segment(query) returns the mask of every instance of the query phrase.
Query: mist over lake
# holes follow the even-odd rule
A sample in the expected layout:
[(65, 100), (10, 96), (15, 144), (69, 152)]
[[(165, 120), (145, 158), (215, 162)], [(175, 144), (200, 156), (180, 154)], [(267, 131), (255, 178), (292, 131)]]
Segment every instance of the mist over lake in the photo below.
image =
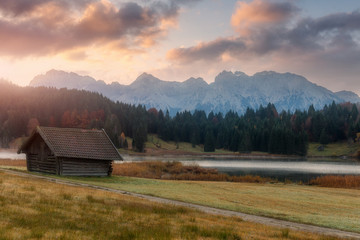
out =
[[(256, 159), (256, 157), (245, 159), (236, 159), (236, 156), (222, 155), (224, 156), (173, 156), (169, 155), (165, 156), (136, 156), (124, 155), (124, 162), (141, 161), (179, 161), (186, 165), (198, 165), (205, 168), (214, 168), (223, 173), (240, 176), (243, 175), (257, 175), (263, 177), (269, 177), (283, 181), (287, 179), (293, 181), (302, 181), (306, 182), (313, 178), (326, 175), (360, 175), (360, 162), (358, 161), (347, 160), (337, 161), (333, 159), (315, 159), (317, 160), (283, 158), (281, 159)], [(15, 150), (8, 150), (2, 149), (0, 152), (0, 159), (26, 160), (25, 154), (17, 154)]]
[(191, 165), (195, 164), (207, 168), (215, 168), (220, 172), (229, 174), (230, 175), (257, 175), (263, 177), (269, 177), (283, 181), (287, 179), (293, 181), (302, 181), (306, 182), (313, 178), (325, 175), (360, 175), (360, 162), (348, 160), (336, 161), (333, 159), (317, 159), (317, 161), (305, 159), (285, 159), (234, 159), (234, 156), (218, 156), (214, 157), (202, 156), (124, 156), (124, 161), (179, 161), (186, 165)]
[(24, 154), (17, 154), (16, 150), (2, 149), (0, 149), (0, 159), (11, 159), (16, 160), (14, 159), (24, 160), (26, 159), (26, 155)]

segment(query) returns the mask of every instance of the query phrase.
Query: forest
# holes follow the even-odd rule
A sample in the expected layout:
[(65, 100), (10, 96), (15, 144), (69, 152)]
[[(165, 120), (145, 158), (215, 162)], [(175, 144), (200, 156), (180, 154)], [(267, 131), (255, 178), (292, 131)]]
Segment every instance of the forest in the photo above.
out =
[(36, 125), (56, 127), (98, 129), (104, 128), (107, 133), (116, 146), (126, 148), (128, 144), (125, 137), (132, 137), (132, 148), (140, 152), (144, 151), (147, 134), (156, 134), (164, 141), (189, 142), (193, 145), (204, 145), (204, 152), (212, 152), (216, 149), (224, 149), (236, 152), (244, 152), (259, 151), (273, 153), (305, 156), (309, 142), (319, 142), (323, 144), (346, 140), (355, 141), (356, 133), (360, 132), (359, 108), (356, 104), (346, 103), (339, 104), (333, 103), (320, 110), (315, 110), (312, 105), (306, 111), (284, 112), (278, 113), (274, 105), (270, 103), (266, 106), (261, 106), (257, 109), (247, 109), (243, 115), (231, 111), (225, 114), (211, 112), (207, 115), (204, 111), (180, 112), (172, 117), (169, 112), (152, 108), (148, 109), (141, 105), (137, 106), (113, 101), (97, 93), (84, 91), (38, 87), (20, 87), (5, 81), (0, 81), (0, 147), (7, 148), (13, 140), (22, 137), (29, 136)]

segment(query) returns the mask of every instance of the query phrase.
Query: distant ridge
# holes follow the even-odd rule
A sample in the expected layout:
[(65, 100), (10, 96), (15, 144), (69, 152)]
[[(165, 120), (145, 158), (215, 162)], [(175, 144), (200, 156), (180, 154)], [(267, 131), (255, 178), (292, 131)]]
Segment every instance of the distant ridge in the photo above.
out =
[(149, 108), (153, 107), (158, 109), (167, 110), (173, 115), (177, 112), (186, 110), (190, 111), (199, 110), (203, 110), (208, 113), (212, 111), (225, 113), (231, 110), (235, 111), (241, 114), (245, 112), (248, 107), (255, 109), (273, 102), (278, 111), (286, 110), (285, 111), (305, 110), (312, 104), (317, 109), (321, 109), (325, 104), (345, 102), (350, 102), (355, 103), (360, 102), (359, 96), (351, 91), (341, 91), (335, 93), (325, 88), (312, 83), (302, 76), (290, 73), (279, 73), (271, 71), (266, 71), (257, 73), (251, 76), (239, 71), (235, 72), (225, 71), (221, 72), (215, 79), (213, 83), (208, 84), (201, 78), (191, 78), (183, 82), (176, 82), (164, 81), (146, 73), (141, 74), (131, 85), (122, 85), (116, 82), (110, 84), (100, 81), (88, 76), (82, 76), (75, 73), (70, 73), (62, 71), (52, 70), (45, 74), (36, 76), (29, 85), (34, 87), (41, 86), (60, 88), (77, 89), (98, 92), (115, 101), (119, 101), (132, 104), (142, 104)]

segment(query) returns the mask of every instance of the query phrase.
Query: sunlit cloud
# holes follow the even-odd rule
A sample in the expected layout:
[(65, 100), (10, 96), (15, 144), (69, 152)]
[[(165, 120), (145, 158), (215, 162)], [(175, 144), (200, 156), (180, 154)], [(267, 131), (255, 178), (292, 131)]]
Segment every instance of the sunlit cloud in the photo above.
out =
[(255, 0), (249, 3), (240, 1), (237, 3), (237, 7), (231, 19), (231, 23), (235, 30), (242, 35), (247, 35), (261, 28), (267, 27), (268, 25), (279, 24), (290, 19), (299, 10), (293, 3), (289, 2), (273, 2), (261, 0)]
[[(167, 54), (167, 58), (175, 63), (184, 64), (196, 61), (203, 61), (207, 62), (215, 60), (225, 60), (230, 57), (238, 60), (249, 61), (249, 58), (258, 58), (264, 56), (268, 56), (289, 58), (291, 54), (295, 56), (308, 55), (329, 55), (336, 52), (341, 53), (345, 56), (342, 61), (354, 61), (353, 56), (347, 60), (346, 54), (351, 54), (355, 52), (360, 53), (360, 44), (356, 36), (359, 36), (360, 30), (360, 12), (356, 11), (349, 13), (338, 13), (315, 19), (311, 18), (301, 19), (290, 24), (289, 17), (299, 11), (296, 7), (288, 3), (281, 4), (262, 0), (256, 0), (250, 3), (239, 2), (232, 18), (232, 24), (237, 30), (233, 37), (221, 38), (211, 41), (205, 42), (201, 42), (192, 47), (171, 49)], [(224, 53), (227, 58), (224, 58)]]
[(81, 61), (86, 60), (88, 56), (85, 51), (74, 51), (72, 52), (68, 52), (66, 55), (66, 59), (73, 61)]
[(167, 53), (167, 59), (172, 62), (171, 68), (176, 69), (185, 68), (191, 70), (190, 66), (195, 66), (199, 69), (203, 69), (205, 73), (209, 69), (220, 71), (224, 69), (231, 70), (242, 70), (249, 74), (259, 71), (272, 70), (298, 73), (308, 77), (319, 84), (327, 86), (331, 83), (332, 88), (337, 90), (348, 89), (350, 85), (360, 87), (359, 79), (355, 77), (360, 75), (360, 16), (360, 10), (349, 12), (339, 12), (315, 18), (303, 17), (299, 8), (295, 5), (297, 1), (275, 1), (255, 0), (251, 2), (237, 1), (230, 23), (234, 30), (233, 35), (229, 37), (220, 37), (214, 40), (200, 42), (193, 46), (170, 49)]
[(156, 44), (159, 39), (164, 38), (169, 30), (176, 25), (181, 3), (185, 4), (190, 1), (152, 1), (144, 6), (134, 2), (128, 2), (122, 3), (118, 6), (107, 0), (84, 0), (80, 1), (60, 0), (37, 0), (33, 1), (21, 0), (2, 0), (0, 4), (0, 41), (4, 44), (0, 44), (0, 54), (14, 56), (26, 56), (31, 55), (35, 56), (54, 55), (64, 51), (72, 51), (77, 48), (98, 46), (96, 47), (112, 46), (114, 51), (126, 48), (131, 49), (142, 49)]
[(245, 43), (239, 38), (220, 38), (214, 41), (206, 42), (202, 42), (193, 47), (185, 48), (180, 48), (169, 50), (166, 57), (170, 60), (176, 61), (183, 64), (192, 64), (193, 61), (199, 61), (203, 60), (208, 61), (219, 59), (225, 53), (229, 55), (242, 54), (246, 47)]
[[(54, 69), (77, 72), (85, 72), (95, 78), (103, 80), (108, 83), (114, 81), (130, 83), (144, 71), (162, 79), (182, 81), (190, 77), (203, 77), (207, 82), (212, 82), (217, 74), (223, 70), (240, 70), (250, 74), (265, 70), (288, 71), (303, 75), (323, 86), (333, 78), (331, 85), (338, 89), (349, 89), (346, 84), (360, 87), (360, 83), (356, 77), (360, 75), (360, 12), (356, 0), (343, 1), (346, 10), (328, 9), (316, 12), (317, 4), (325, 4), (325, 0), (306, 4), (302, 1), (269, 0), (207, 1), (198, 4), (201, 0), (54, 0), (0, 0), (0, 77), (26, 84), (36, 75)], [(316, 8), (309, 10), (308, 6)]]

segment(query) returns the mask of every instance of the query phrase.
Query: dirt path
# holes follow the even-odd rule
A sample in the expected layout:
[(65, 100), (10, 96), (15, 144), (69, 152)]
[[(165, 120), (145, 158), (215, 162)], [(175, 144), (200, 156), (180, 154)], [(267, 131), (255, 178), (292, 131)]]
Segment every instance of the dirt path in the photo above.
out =
[(294, 230), (309, 232), (343, 238), (360, 239), (360, 233), (349, 232), (333, 229), (305, 224), (297, 223), (265, 217), (247, 214), (242, 213), (228, 210), (224, 210), (200, 205), (173, 200), (163, 198), (140, 194), (104, 187), (102, 187), (90, 184), (80, 183), (76, 183), (68, 180), (60, 179), (44, 176), (35, 175), (27, 173), (4, 169), (0, 169), (0, 171), (19, 176), (36, 178), (60, 184), (63, 184), (73, 186), (78, 186), (90, 188), (105, 191), (137, 197), (155, 202), (185, 207), (195, 209), (206, 213), (218, 215), (229, 216), (234, 216), (242, 218), (244, 221), (248, 221), (282, 228), (286, 228)]

